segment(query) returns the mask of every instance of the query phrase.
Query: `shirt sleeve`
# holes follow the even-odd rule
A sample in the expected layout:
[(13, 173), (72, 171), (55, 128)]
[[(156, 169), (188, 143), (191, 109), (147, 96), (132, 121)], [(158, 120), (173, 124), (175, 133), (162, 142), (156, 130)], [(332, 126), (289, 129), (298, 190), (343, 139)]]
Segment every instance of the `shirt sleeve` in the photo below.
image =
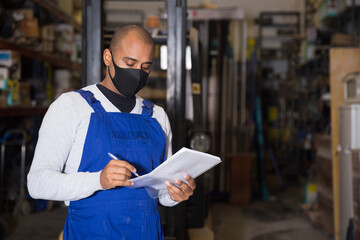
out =
[(161, 195), (159, 198), (159, 202), (164, 206), (171, 207), (177, 205), (179, 202), (172, 200), (169, 194), (164, 194), (166, 195)]
[(29, 193), (34, 199), (42, 199), (62, 201), (75, 201), (89, 196), (98, 190), (102, 189), (100, 183), (100, 172), (80, 172), (68, 174), (63, 172), (65, 165), (73, 144), (79, 120), (75, 110), (72, 98), (62, 95), (51, 105), (45, 115), (39, 132), (39, 136), (30, 170), (27, 177), (27, 182)]

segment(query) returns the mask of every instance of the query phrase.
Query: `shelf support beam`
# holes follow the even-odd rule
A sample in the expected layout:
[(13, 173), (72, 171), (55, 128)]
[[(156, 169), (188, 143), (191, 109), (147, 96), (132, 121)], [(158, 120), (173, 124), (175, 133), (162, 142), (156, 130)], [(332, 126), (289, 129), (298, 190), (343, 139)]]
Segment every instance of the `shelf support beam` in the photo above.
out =
[(73, 25), (76, 30), (79, 31), (81, 30), (81, 25), (71, 16), (59, 9), (57, 5), (54, 3), (50, 1), (42, 0), (33, 0), (33, 2), (34, 2), (43, 8), (47, 10), (55, 16), (63, 21)]
[(85, 86), (101, 82), (102, 64), (102, 5), (102, 1), (94, 0), (82, 0), (82, 10), (83, 14), (82, 27), (83, 28), (82, 35), (82, 70), (83, 68), (82, 77), (82, 86)]

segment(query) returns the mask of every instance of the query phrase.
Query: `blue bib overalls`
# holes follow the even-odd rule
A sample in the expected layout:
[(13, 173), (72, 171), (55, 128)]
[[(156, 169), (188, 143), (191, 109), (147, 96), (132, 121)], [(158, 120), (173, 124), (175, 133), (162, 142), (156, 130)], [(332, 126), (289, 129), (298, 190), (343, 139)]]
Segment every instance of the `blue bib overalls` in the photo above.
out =
[[(153, 104), (147, 100), (143, 101), (142, 114), (137, 114), (106, 112), (100, 103), (90, 91), (79, 90), (78, 91), (94, 110), (91, 116), (83, 151), (82, 157), (78, 172), (97, 172), (102, 170), (112, 158), (108, 157), (108, 152), (112, 153), (119, 159), (127, 161), (135, 167), (140, 175), (150, 172), (165, 160), (166, 154), (166, 138), (163, 130), (155, 118), (152, 118)], [(161, 224), (157, 208), (157, 199), (151, 199), (144, 188), (132, 189), (124, 187), (119, 187), (112, 189), (99, 191), (84, 199), (70, 202), (64, 230), (63, 240), (112, 239), (155, 240), (164, 238), (161, 229)]]

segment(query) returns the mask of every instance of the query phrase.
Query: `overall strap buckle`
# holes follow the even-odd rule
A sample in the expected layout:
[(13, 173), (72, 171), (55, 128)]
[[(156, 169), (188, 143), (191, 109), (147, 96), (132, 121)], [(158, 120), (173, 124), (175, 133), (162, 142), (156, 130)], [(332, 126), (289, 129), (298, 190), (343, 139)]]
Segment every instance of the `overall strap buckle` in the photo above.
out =
[(152, 116), (153, 112), (153, 110), (154, 104), (148, 100), (144, 99), (143, 102), (142, 111), (142, 115), (145, 115)]
[(96, 99), (91, 91), (88, 91), (81, 89), (74, 92), (78, 92), (88, 103), (94, 110), (96, 112), (106, 112), (99, 101)]

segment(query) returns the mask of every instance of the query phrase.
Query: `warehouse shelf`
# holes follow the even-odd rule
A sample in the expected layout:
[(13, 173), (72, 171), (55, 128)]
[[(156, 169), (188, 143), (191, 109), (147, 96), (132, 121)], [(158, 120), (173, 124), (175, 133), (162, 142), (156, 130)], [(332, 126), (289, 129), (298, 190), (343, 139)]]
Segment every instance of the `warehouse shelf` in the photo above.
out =
[(289, 59), (290, 58), (278, 57), (263, 57), (262, 56), (261, 61), (288, 61)]
[(26, 117), (38, 115), (41, 116), (45, 114), (48, 108), (46, 107), (11, 107), (7, 108), (0, 108), (0, 118), (19, 117)]
[(71, 16), (59, 9), (57, 5), (54, 3), (50, 1), (46, 0), (31, 0), (35, 3), (44, 8), (54, 15), (55, 16), (63, 21), (72, 25), (76, 30), (80, 32), (81, 30), (81, 24), (80, 24)]
[(300, 28), (300, 25), (296, 24), (272, 24), (268, 23), (270, 24), (263, 24), (262, 27), (273, 28)]
[(59, 56), (54, 54), (43, 53), (32, 49), (29, 47), (24, 47), (23, 45), (17, 44), (3, 38), (0, 38), (0, 49), (8, 49), (17, 51), (21, 53), (21, 54), (30, 58), (33, 58), (41, 61), (48, 62), (53, 65), (56, 66), (76, 71), (81, 72), (81, 64), (76, 63), (72, 62), (68, 59)]

